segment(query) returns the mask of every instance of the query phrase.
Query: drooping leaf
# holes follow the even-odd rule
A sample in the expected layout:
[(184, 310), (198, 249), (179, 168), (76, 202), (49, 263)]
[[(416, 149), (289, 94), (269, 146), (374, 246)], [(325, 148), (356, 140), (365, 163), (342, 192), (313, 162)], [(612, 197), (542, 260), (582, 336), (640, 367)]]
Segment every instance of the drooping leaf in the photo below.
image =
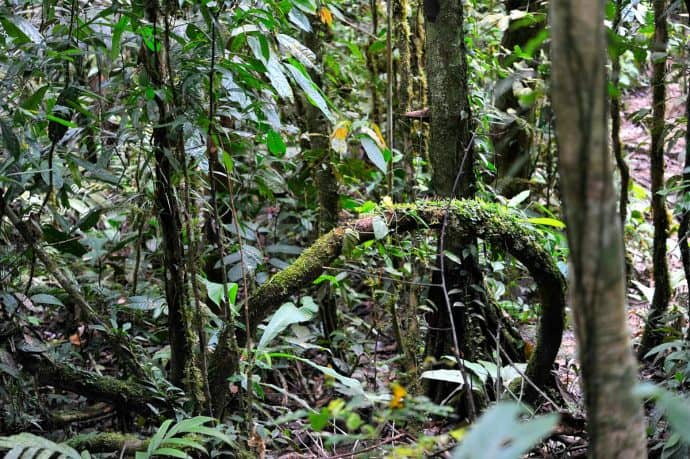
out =
[(292, 101), (293, 97), (292, 89), (285, 75), (282, 64), (277, 59), (274, 51), (268, 48), (269, 56), (267, 60), (264, 55), (264, 50), (262, 50), (261, 42), (256, 36), (248, 36), (247, 41), (255, 57), (265, 65), (268, 79), (278, 95), (282, 98)]
[(366, 154), (369, 159), (382, 173), (386, 174), (388, 166), (381, 149), (377, 143), (368, 136), (361, 136), (359, 140), (360, 140), (361, 144), (364, 149)]
[(293, 59), (291, 59), (291, 63), (285, 65), (293, 78), (304, 92), (311, 104), (318, 108), (331, 123), (335, 123), (335, 117), (329, 108), (326, 100), (304, 69), (300, 69), (301, 65)]
[(303, 65), (308, 68), (316, 69), (316, 56), (313, 51), (294, 38), (284, 34), (278, 34), (276, 39), (286, 53), (294, 57)]
[(265, 349), (268, 344), (279, 334), (289, 326), (295, 323), (305, 322), (310, 320), (315, 316), (318, 311), (318, 307), (313, 302), (310, 304), (306, 304), (298, 309), (293, 303), (285, 303), (275, 312), (265, 329), (257, 346), (257, 349)]

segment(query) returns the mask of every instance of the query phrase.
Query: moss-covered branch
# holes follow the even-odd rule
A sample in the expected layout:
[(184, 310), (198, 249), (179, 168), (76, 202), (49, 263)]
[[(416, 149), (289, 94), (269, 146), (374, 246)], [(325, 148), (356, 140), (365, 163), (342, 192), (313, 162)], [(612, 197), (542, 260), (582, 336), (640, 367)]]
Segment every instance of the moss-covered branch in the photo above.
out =
[[(528, 364), (526, 375), (540, 386), (549, 386), (553, 381), (552, 368), (561, 341), (564, 324), (565, 298), (565, 280), (548, 253), (540, 245), (538, 235), (525, 221), (505, 207), (476, 200), (457, 200), (450, 202), (425, 202), (381, 208), (380, 213), (386, 220), (391, 230), (401, 233), (421, 228), (440, 228), (446, 212), (450, 212), (448, 222), (456, 234), (476, 236), (512, 255), (526, 267), (536, 282), (542, 303), (542, 314), (537, 333), (537, 344)], [(318, 239), (298, 257), (292, 265), (275, 275), (255, 292), (249, 300), (250, 314), (250, 333), (255, 334), (260, 323), (264, 320), (292, 295), (313, 282), (323, 271), (323, 267), (328, 265), (341, 254), (344, 239), (347, 232), (358, 235), (360, 243), (373, 238), (373, 217), (365, 217), (334, 229)], [(232, 365), (226, 364), (230, 357), (220, 350), (213, 355), (212, 366), (214, 371), (212, 385), (222, 388), (230, 375), (227, 371)], [(225, 330), (220, 339), (221, 343), (226, 341), (229, 330)]]
[(111, 432), (104, 432), (100, 433), (95, 433), (78, 435), (68, 440), (67, 445), (79, 451), (88, 451), (91, 453), (112, 453), (116, 452), (120, 454), (124, 453), (130, 455), (138, 451), (145, 450), (148, 446), (149, 440), (140, 439), (134, 435)]
[(19, 357), (24, 368), (36, 377), (39, 383), (85, 396), (91, 400), (105, 402), (130, 412), (150, 413), (150, 406), (154, 406), (160, 409), (170, 409), (170, 401), (157, 397), (154, 392), (142, 384), (131, 380), (124, 381), (113, 377), (100, 375), (80, 369), (70, 364), (54, 362), (38, 354), (19, 353)]

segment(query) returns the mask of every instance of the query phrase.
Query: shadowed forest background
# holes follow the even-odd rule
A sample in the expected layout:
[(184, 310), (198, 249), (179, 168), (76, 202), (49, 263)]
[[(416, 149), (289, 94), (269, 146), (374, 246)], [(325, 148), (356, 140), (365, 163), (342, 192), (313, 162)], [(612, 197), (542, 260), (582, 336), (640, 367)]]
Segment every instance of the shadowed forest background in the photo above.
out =
[(690, 134), (690, 0), (465, 0), (312, 0), (158, 1), (4, 0), (0, 5), (0, 451), (13, 458), (162, 457), (370, 458), (687, 457), (690, 453), (690, 340), (688, 279), (690, 275)]

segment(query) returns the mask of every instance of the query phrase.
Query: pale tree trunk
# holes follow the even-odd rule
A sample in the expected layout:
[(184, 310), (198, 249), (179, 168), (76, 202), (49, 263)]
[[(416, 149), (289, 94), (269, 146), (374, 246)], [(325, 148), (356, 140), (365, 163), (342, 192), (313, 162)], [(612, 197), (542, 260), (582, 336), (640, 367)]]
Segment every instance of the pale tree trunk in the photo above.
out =
[(603, 3), (599, 0), (563, 0), (551, 3), (553, 80), (552, 93), (560, 155), (561, 188), (564, 203), (570, 254), (570, 299), (574, 317), (590, 436), (590, 458), (646, 458), (645, 426), (641, 403), (633, 394), (637, 370), (626, 323), (624, 262), (621, 228), (613, 182), (613, 167), (607, 144), (606, 103), (607, 99), (605, 58), (606, 40), (603, 23)]

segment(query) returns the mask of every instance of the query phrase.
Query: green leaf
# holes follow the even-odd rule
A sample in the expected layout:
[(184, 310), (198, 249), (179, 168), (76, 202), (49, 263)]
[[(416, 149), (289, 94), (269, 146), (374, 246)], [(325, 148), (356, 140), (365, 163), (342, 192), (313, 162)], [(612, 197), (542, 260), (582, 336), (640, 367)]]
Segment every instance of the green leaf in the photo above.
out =
[(308, 75), (301, 65), (294, 59), (290, 59), (290, 63), (285, 64), (285, 66), (288, 70), (293, 78), (304, 92), (309, 102), (320, 110), (331, 123), (335, 124), (336, 120), (335, 117), (329, 108), (326, 100), (318, 88)]
[(151, 455), (162, 456), (166, 456), (179, 458), (183, 459), (187, 459), (191, 457), (184, 452), (180, 450), (171, 448), (163, 447), (164, 448), (159, 448), (154, 451)]
[(269, 130), (267, 134), (267, 146), (269, 150), (273, 155), (277, 157), (281, 157), (285, 155), (287, 149), (281, 135), (273, 130)]
[[(225, 297), (225, 286), (221, 283), (212, 282), (206, 279), (202, 279), (206, 287), (208, 296), (211, 301), (219, 307)], [(238, 291), (238, 283), (228, 282), (227, 285), (229, 299), (228, 303), (231, 305), (235, 305), (236, 298)]]
[(37, 109), (50, 86), (48, 85), (44, 85), (38, 89), (32, 94), (21, 102), (21, 107), (27, 110), (32, 111)]
[(364, 149), (367, 156), (374, 165), (384, 174), (386, 174), (388, 166), (386, 161), (383, 155), (382, 151), (378, 145), (374, 140), (367, 136), (361, 136), (360, 139), (361, 144)]
[(0, 15), (0, 20), (6, 32), (14, 41), (18, 45), (26, 43), (30, 41), (34, 43), (40, 43), (45, 40), (37, 28), (30, 22), (20, 16), (8, 16)]
[(311, 320), (317, 314), (318, 309), (312, 305), (308, 305), (298, 308), (292, 303), (285, 303), (275, 312), (265, 329), (257, 346), (259, 350), (264, 349), (277, 336), (290, 325)]
[(123, 33), (126, 30), (129, 23), (129, 17), (123, 15), (115, 25), (113, 29), (112, 39), (111, 42), (110, 58), (113, 62), (120, 56), (120, 52), (121, 40)]
[(51, 305), (64, 306), (64, 305), (59, 299), (52, 295), (46, 294), (36, 294), (31, 297), (32, 302), (42, 304), (47, 304)]
[[(65, 444), (59, 444), (39, 436), (28, 433), (23, 433), (7, 437), (0, 437), (0, 450), (5, 449), (15, 451), (19, 454), (24, 450), (32, 449), (36, 451), (44, 450), (60, 454), (62, 458), (71, 459), (81, 459), (81, 455), (75, 450)], [(33, 455), (25, 453), (24, 457), (32, 457)]]
[(66, 120), (54, 115), (50, 114), (46, 114), (46, 118), (51, 121), (55, 122), (63, 126), (70, 128), (74, 128), (78, 127), (78, 125), (70, 120)]
[(538, 217), (532, 218), (527, 219), (528, 222), (533, 224), (540, 225), (549, 226), (561, 229), (566, 227), (565, 223), (557, 219), (545, 217)]
[(308, 418), (311, 426), (314, 430), (318, 432), (324, 429), (328, 425), (330, 417), (330, 414), (327, 408), (322, 408), (321, 412), (315, 413), (309, 413)]

